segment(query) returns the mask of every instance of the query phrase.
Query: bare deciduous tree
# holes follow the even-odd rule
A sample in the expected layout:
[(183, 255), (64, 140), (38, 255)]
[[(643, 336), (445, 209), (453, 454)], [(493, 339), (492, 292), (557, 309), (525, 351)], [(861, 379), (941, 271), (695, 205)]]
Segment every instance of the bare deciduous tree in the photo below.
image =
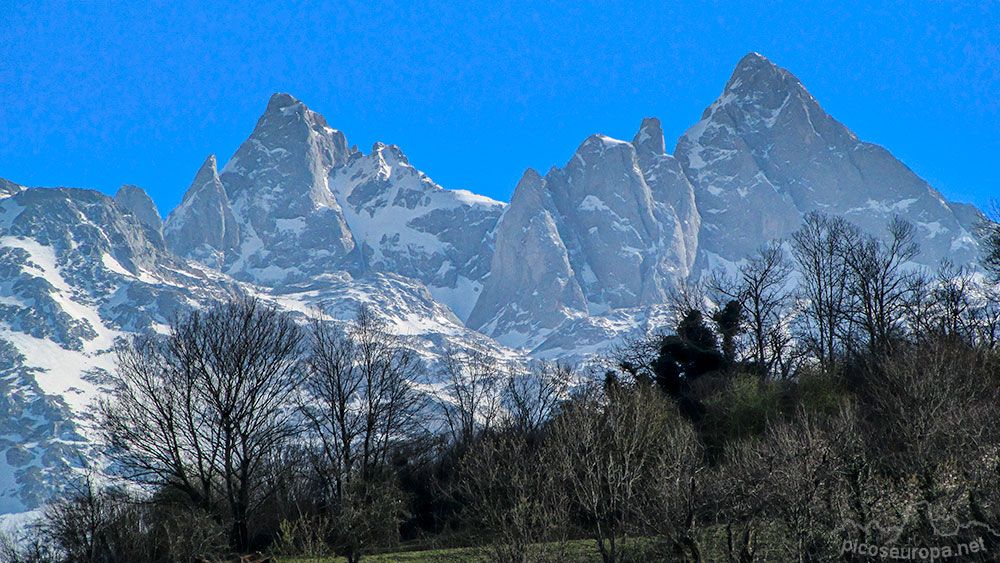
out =
[(700, 551), (691, 533), (696, 525), (693, 503), (697, 494), (692, 473), (700, 457), (700, 449), (693, 440), (693, 432), (674, 406), (654, 387), (641, 386), (614, 386), (604, 395), (590, 391), (569, 402), (553, 423), (552, 434), (548, 443), (549, 467), (558, 472), (568, 493), (571, 505), (593, 537), (603, 560), (609, 563), (621, 560), (623, 553), (623, 538), (650, 533), (663, 533), (671, 541), (674, 555), (699, 561)]
[(146, 515), (134, 505), (123, 491), (110, 489), (100, 489), (88, 475), (64, 497), (48, 505), (43, 512), (40, 528), (41, 534), (60, 556), (60, 560), (98, 563), (135, 560), (148, 560), (153, 557), (152, 546), (143, 536), (150, 523)]
[(311, 350), (306, 362), (308, 373), (300, 406), (314, 446), (310, 450), (325, 497), (320, 503), (332, 516), (338, 551), (354, 562), (367, 550), (396, 536), (402, 507), (398, 488), (387, 470), (394, 444), (413, 437), (417, 427), (420, 395), (412, 385), (420, 370), (420, 361), (370, 309), (363, 306), (345, 332), (319, 314), (311, 321)]
[(404, 347), (397, 336), (367, 308), (362, 307), (345, 332), (321, 317), (314, 318), (311, 324), (311, 349), (306, 362), (308, 374), (305, 380), (301, 408), (311, 430), (310, 434), (319, 447), (314, 449), (320, 457), (334, 497), (340, 497), (344, 485), (354, 474), (367, 475), (388, 462), (393, 442), (413, 435), (421, 395), (413, 388), (413, 382), (419, 374), (420, 364), (414, 353)]
[(750, 362), (762, 375), (771, 374), (778, 368), (787, 364), (787, 360), (790, 337), (786, 326), (789, 318), (793, 292), (789, 277), (793, 269), (779, 240), (763, 246), (743, 264), (739, 268), (736, 277), (732, 278), (721, 272), (715, 272), (709, 283), (712, 290), (739, 303), (743, 313), (743, 320), (750, 337)]
[(848, 314), (851, 295), (848, 287), (849, 267), (844, 259), (845, 251), (849, 247), (857, 229), (843, 218), (812, 212), (805, 216), (803, 226), (793, 234), (791, 239), (792, 253), (798, 265), (798, 270), (801, 277), (799, 288), (805, 307), (801, 318), (806, 328), (802, 336), (814, 350), (822, 365), (829, 365), (843, 349), (843, 341), (847, 328)]
[(471, 444), (481, 432), (487, 431), (493, 427), (501, 413), (501, 407), (503, 384), (503, 375), (507, 368), (495, 357), (485, 352), (466, 350), (449, 350), (442, 360), (442, 369), (445, 380), (436, 394), (437, 403), (443, 418), (445, 432), (453, 443), (461, 447)]
[(624, 372), (633, 380), (645, 383), (653, 383), (655, 379), (654, 365), (660, 354), (662, 342), (666, 335), (662, 331), (647, 335), (634, 335), (626, 337), (623, 341), (612, 348), (605, 363), (596, 367), (603, 367), (607, 373), (613, 374), (617, 377), (618, 372)]
[(697, 534), (700, 524), (698, 520), (703, 507), (704, 449), (693, 426), (678, 416), (667, 418), (651, 471), (650, 487), (639, 507), (640, 520), (645, 530), (667, 541), (670, 559), (690, 561), (701, 561), (704, 555)]
[[(813, 561), (826, 560), (836, 556), (845, 527), (857, 522), (859, 528), (849, 527), (850, 534), (863, 533), (865, 525), (873, 522), (878, 504), (889, 505), (895, 498), (878, 475), (865, 452), (864, 431), (852, 403), (844, 403), (836, 414), (824, 416), (800, 410), (791, 420), (774, 422), (762, 437), (732, 444), (715, 470), (710, 493), (717, 516), (727, 528), (728, 561), (784, 560)], [(764, 532), (784, 539), (780, 541), (762, 541)]]
[(518, 433), (529, 435), (536, 434), (550, 418), (562, 400), (566, 399), (570, 388), (574, 380), (574, 374), (568, 365), (541, 362), (524, 369), (511, 369), (506, 378), (506, 382), (501, 394), (501, 404), (505, 425)]
[(546, 463), (540, 443), (516, 425), (484, 437), (471, 446), (461, 460), (458, 493), (467, 501), (468, 523), (471, 528), (485, 534), (490, 540), (489, 558), (494, 561), (508, 563), (526, 563), (530, 561), (563, 561), (569, 521), (568, 499), (555, 473), (546, 469)]
[(908, 283), (910, 276), (902, 268), (919, 253), (919, 247), (914, 241), (914, 229), (912, 224), (896, 217), (888, 225), (888, 242), (858, 231), (851, 238), (850, 244), (844, 247), (842, 252), (850, 273), (848, 284), (855, 310), (853, 318), (863, 329), (870, 351), (876, 355), (888, 352), (893, 341), (902, 335), (903, 308), (907, 300), (907, 292), (912, 286)]
[(971, 341), (974, 330), (972, 318), (976, 303), (973, 293), (975, 283), (972, 271), (965, 267), (959, 267), (946, 260), (939, 267), (934, 284), (930, 292), (934, 304), (933, 311), (933, 324), (931, 333), (951, 336)]
[(245, 550), (249, 543), (249, 521), (260, 502), (270, 494), (262, 473), (268, 457), (280, 450), (297, 431), (293, 409), (288, 408), (303, 376), (300, 361), (301, 330), (287, 315), (255, 299), (245, 298), (193, 313), (173, 323), (167, 336), (139, 335), (119, 345), (111, 397), (99, 404), (103, 433), (117, 468), (130, 480), (183, 493), (191, 503), (230, 523), (232, 549)]
[(934, 502), (941, 486), (937, 479), (946, 480), (954, 462), (975, 459), (973, 452), (988, 450), (995, 424), (997, 365), (995, 357), (952, 336), (945, 335), (924, 340), (920, 346), (905, 350), (891, 358), (884, 359), (878, 367), (867, 374), (860, 390), (865, 419), (872, 421), (867, 429), (880, 448), (880, 458), (893, 474), (911, 476), (917, 479), (927, 502)]

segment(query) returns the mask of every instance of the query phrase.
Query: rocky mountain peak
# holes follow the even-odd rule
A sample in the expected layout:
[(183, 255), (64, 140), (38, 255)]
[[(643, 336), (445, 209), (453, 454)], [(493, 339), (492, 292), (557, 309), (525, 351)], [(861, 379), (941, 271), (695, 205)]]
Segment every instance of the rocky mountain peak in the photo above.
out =
[(301, 101), (288, 93), (275, 93), (270, 97), (261, 121), (268, 117), (268, 123), (297, 120), (307, 124), (311, 127), (320, 131), (329, 127), (327, 120), (323, 115), (310, 109)]
[(125, 184), (118, 190), (114, 198), (115, 203), (124, 211), (134, 216), (140, 223), (154, 232), (158, 237), (162, 237), (163, 223), (159, 212), (155, 204), (148, 194), (141, 187)]
[(297, 106), (304, 107), (303, 103), (293, 96), (287, 93), (277, 92), (270, 97), (267, 106), (267, 111), (270, 112), (279, 111), (288, 107)]
[[(226, 195), (219, 176), (217, 168), (215, 154), (208, 156), (199, 168), (192, 182), (183, 197), (181, 206), (175, 211), (179, 210), (192, 200), (197, 198), (208, 197), (220, 197), (225, 200)], [(175, 214), (171, 212), (171, 217)]]
[(4, 197), (16, 194), (17, 193), (24, 189), (24, 187), (20, 185), (5, 179), (0, 178), (0, 197)]
[(784, 71), (763, 55), (757, 52), (749, 52), (740, 59), (734, 69), (733, 77), (745, 76), (763, 71), (772, 74)]
[(892, 217), (901, 213), (928, 237), (921, 260), (929, 264), (952, 252), (961, 253), (963, 262), (973, 251), (968, 225), (958, 218), (941, 196), (883, 148), (859, 140), (848, 128), (831, 117), (793, 74), (754, 52), (740, 59), (722, 94), (706, 109), (700, 121), (689, 128), (679, 141), (674, 153), (694, 187), (703, 221), (700, 244), (708, 256), (736, 262), (770, 239), (788, 237), (800, 224), (801, 215), (816, 210), (845, 216), (871, 232), (879, 232)]
[(717, 114), (727, 114), (740, 125), (750, 129), (769, 128), (780, 122), (779, 116), (784, 113), (794, 113), (797, 117), (805, 118), (811, 113), (824, 114), (818, 103), (805, 88), (796, 76), (757, 53), (750, 53), (740, 60), (727, 83), (722, 94), (715, 103), (708, 107), (702, 117), (703, 120)]
[(181, 203), (167, 218), (164, 235), (168, 248), (178, 255), (190, 258), (216, 268), (222, 268), (225, 252), (234, 249), (239, 241), (239, 227), (233, 214), (228, 196), (217, 171), (215, 155), (210, 155), (202, 164), (185, 194)]
[[(634, 144), (596, 133), (584, 140), (564, 168), (553, 168), (543, 178), (530, 169), (525, 172), (498, 227), (491, 271), (468, 324), (492, 335), (504, 344), (529, 347), (542, 346), (547, 334), (586, 316), (663, 302), (667, 291), (685, 276), (696, 246), (689, 233), (698, 228), (691, 189), (675, 160), (664, 154), (662, 133), (658, 120), (646, 119)], [(636, 145), (649, 159), (648, 167), (639, 161)], [(683, 211), (676, 208), (674, 200), (685, 199)]]
[(787, 87), (786, 81), (789, 77), (798, 85), (798, 80), (786, 70), (779, 67), (765, 57), (757, 53), (753, 52), (744, 56), (737, 64), (724, 90), (726, 92), (775, 91)]
[[(518, 183), (518, 187), (522, 185), (535, 184), (539, 183), (542, 179), (542, 176), (533, 168), (527, 168)], [(517, 191), (515, 187), (515, 195)]]
[(284, 217), (303, 216), (316, 207), (334, 206), (325, 180), (331, 170), (345, 164), (351, 153), (343, 133), (329, 127), (324, 117), (290, 95), (278, 93), (272, 96), (249, 138), (239, 148), (220, 174), (232, 201), (244, 200), (244, 206), (260, 206), (277, 212)]
[[(518, 182), (512, 195), (510, 203), (512, 207), (529, 206), (535, 206), (542, 205), (540, 198), (545, 197), (545, 179), (537, 171), (532, 168), (527, 168)], [(556, 173), (558, 169), (554, 169), (556, 172), (550, 171), (549, 175)]]
[(633, 139), (632, 143), (638, 153), (661, 155), (666, 153), (664, 137), (660, 121), (657, 117), (647, 117), (643, 119), (639, 130)]
[(372, 149), (371, 154), (380, 158), (390, 165), (399, 164), (409, 164), (408, 159), (399, 146), (392, 144), (387, 144), (380, 142), (374, 142)]
[(208, 183), (217, 181), (218, 177), (217, 162), (216, 155), (210, 154), (202, 164), (197, 172), (191, 186), (200, 186)]
[(575, 158), (582, 158), (585, 162), (589, 163), (594, 162), (586, 157), (595, 156), (599, 158), (604, 156), (608, 151), (620, 151), (635, 152), (630, 143), (607, 136), (603, 134), (593, 134), (586, 139), (578, 148), (575, 154)]
[(325, 118), (288, 94), (275, 94), (269, 101), (267, 107), (250, 136), (239, 148), (219, 175), (239, 227), (239, 248), (227, 254), (226, 272), (242, 280), (272, 284), (291, 283), (305, 279), (319, 271), (339, 267), (350, 268), (357, 264), (354, 255), (355, 244), (346, 224), (340, 207), (329, 187), (330, 173), (346, 165), (353, 158), (344, 134), (329, 127)]

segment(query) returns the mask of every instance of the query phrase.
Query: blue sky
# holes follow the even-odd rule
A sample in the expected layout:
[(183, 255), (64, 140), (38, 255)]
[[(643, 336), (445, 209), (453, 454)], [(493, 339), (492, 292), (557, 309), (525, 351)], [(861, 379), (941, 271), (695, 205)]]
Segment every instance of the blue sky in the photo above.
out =
[(176, 205), (206, 154), (215, 153), (223, 164), (249, 134), (272, 92), (288, 91), (319, 112), (365, 152), (375, 140), (399, 144), (414, 164), (447, 188), (465, 188), (506, 201), (526, 166), (543, 170), (565, 163), (585, 136), (597, 132), (630, 140), (644, 115), (661, 117), (669, 147), (720, 92), (738, 59), (755, 50), (796, 74), (826, 109), (865, 139), (883, 145), (950, 198), (983, 204), (1000, 192), (1000, 2), (817, 3), (637, 2), (363, 2), (270, 3), (177, 1), (159, 4), (87, 1), (58, 3), (0, 0), (0, 176), (28, 185), (89, 187), (112, 193), (124, 182), (145, 186), (165, 214)]

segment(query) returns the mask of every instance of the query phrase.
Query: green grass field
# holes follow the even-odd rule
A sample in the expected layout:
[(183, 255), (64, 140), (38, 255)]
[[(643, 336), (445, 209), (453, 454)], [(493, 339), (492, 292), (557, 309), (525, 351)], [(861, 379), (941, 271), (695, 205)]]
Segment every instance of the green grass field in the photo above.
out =
[[(462, 548), (412, 550), (370, 555), (363, 558), (363, 562), (382, 563), (425, 563), (484, 562), (488, 560), (487, 556), (489, 547), (474, 548), (466, 547)], [(573, 563), (583, 563), (600, 562), (601, 558), (594, 541), (589, 539), (567, 541), (564, 545), (548, 544), (553, 551), (549, 556), (560, 555), (551, 559)], [(655, 552), (656, 542), (648, 538), (630, 538), (620, 547), (635, 560), (661, 560), (664, 554)], [(345, 563), (345, 559), (338, 557), (290, 557), (284, 558), (278, 557), (278, 563)], [(722, 546), (713, 546), (704, 554), (708, 560), (721, 560), (723, 552), (716, 552)]]
[[(474, 562), (486, 560), (485, 554), (489, 547), (483, 548), (467, 548), (433, 549), (406, 551), (373, 555), (364, 557), (362, 561), (376, 563), (424, 563), (453, 562)], [(575, 540), (567, 543), (565, 547), (565, 561), (582, 562), (600, 561), (600, 557), (593, 540)], [(279, 563), (343, 563), (347, 560), (338, 557), (318, 558), (291, 557), (278, 559)]]
[[(469, 547), (437, 549), (407, 549), (404, 545), (399, 552), (376, 554), (363, 557), (363, 562), (392, 563), (484, 562), (488, 560), (489, 546), (479, 548)], [(570, 540), (564, 544), (545, 544), (553, 550), (552, 554), (559, 553), (557, 560), (569, 563), (582, 563), (601, 562), (601, 557), (593, 539)], [(665, 554), (657, 549), (665, 548), (662, 543), (653, 538), (630, 538), (623, 541), (620, 548), (633, 560), (663, 560)], [(701, 537), (702, 558), (707, 561), (725, 560), (726, 555), (726, 541), (724, 528), (716, 527)], [(767, 542), (770, 530), (763, 528), (763, 537), (758, 538), (756, 555), (758, 560), (767, 561), (782, 560), (788, 556), (776, 547), (780, 542)], [(346, 563), (345, 559), (337, 557), (278, 557), (278, 563)]]
[[(402, 552), (365, 556), (362, 561), (377, 563), (386, 563), (405, 562), (410, 563), (476, 561), (484, 560), (478, 549), (471, 548), (457, 548), (453, 549), (427, 550)], [(342, 563), (346, 561), (344, 558), (334, 557), (332, 558), (294, 558), (278, 559), (279, 563)]]

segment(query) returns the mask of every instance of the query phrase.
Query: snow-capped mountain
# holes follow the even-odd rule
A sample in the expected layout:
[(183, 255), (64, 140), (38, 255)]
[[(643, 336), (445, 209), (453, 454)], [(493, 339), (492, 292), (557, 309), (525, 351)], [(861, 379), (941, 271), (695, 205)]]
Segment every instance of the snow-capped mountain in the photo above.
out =
[(112, 347), (116, 337), (129, 332), (160, 329), (175, 315), (235, 293), (235, 284), (222, 274), (178, 258), (167, 251), (157, 230), (141, 222), (135, 188), (124, 188), (118, 202), (93, 190), (25, 188), (7, 182), (0, 203), (0, 343), (3, 422), (0, 427), (0, 512), (14, 512), (35, 507), (65, 478), (65, 473), (89, 460), (86, 422), (91, 401), (99, 394), (103, 374), (113, 367)]
[(920, 261), (931, 266), (946, 256), (960, 264), (976, 260), (978, 247), (972, 233), (981, 215), (966, 205), (951, 203), (882, 147), (865, 142), (825, 112), (795, 76), (754, 52), (741, 59), (721, 96), (706, 109), (701, 119), (680, 138), (674, 154), (695, 187), (697, 203), (702, 217), (700, 266), (709, 267), (715, 260), (738, 261), (767, 240), (786, 237), (799, 227), (803, 214), (815, 210), (843, 216), (872, 232), (881, 232), (892, 217), (899, 214), (915, 224), (922, 250)]
[(410, 164), (398, 146), (376, 143), (369, 155), (354, 154), (348, 164), (333, 171), (330, 178), (330, 189), (341, 208), (358, 247), (362, 265), (366, 271), (392, 272), (422, 281), (437, 300), (449, 306), (462, 320), (467, 317), (478, 296), (490, 268), (493, 246), (493, 232), (505, 204), (462, 190), (445, 190)]
[(658, 121), (647, 118), (631, 143), (595, 134), (584, 142), (564, 169), (553, 169), (543, 178), (530, 169), (520, 181), (498, 229), (491, 276), (467, 323), (511, 346), (529, 350), (534, 356), (579, 358), (628, 333), (653, 329), (664, 320), (665, 292), (682, 280), (697, 278), (713, 268), (733, 265), (770, 240), (788, 237), (811, 210), (844, 216), (872, 233), (881, 233), (895, 215), (915, 223), (920, 250), (919, 263), (935, 266), (945, 257), (961, 265), (975, 262), (979, 251), (974, 232), (983, 215), (971, 205), (951, 203), (882, 147), (864, 142), (826, 113), (793, 75), (753, 52), (740, 61), (721, 95), (680, 139), (672, 156), (666, 154)]
[[(168, 218), (167, 230), (173, 234), (171, 241), (184, 241), (190, 228), (199, 233), (205, 227), (197, 222), (199, 217), (219, 212), (232, 214), (235, 219), (235, 230), (226, 225), (221, 247), (211, 247), (221, 254), (223, 271), (242, 281), (275, 285), (300, 282), (321, 273), (336, 270), (359, 271), (360, 256), (341, 209), (327, 186), (330, 170), (346, 163), (352, 153), (343, 134), (329, 127), (323, 117), (288, 95), (276, 94), (270, 100), (250, 137), (240, 147), (215, 180), (209, 163), (202, 167), (192, 187), (188, 207)], [(238, 238), (233, 248), (226, 248), (230, 236)], [(216, 196), (219, 184), (224, 187), (226, 197)], [(191, 258), (202, 259), (205, 252), (196, 253)], [(179, 246), (174, 249), (182, 252), (186, 248)]]
[(497, 230), (495, 252), (488, 282), (468, 321), (471, 327), (482, 330), (509, 345), (531, 348), (567, 320), (611, 311), (665, 303), (668, 290), (687, 277), (696, 255), (698, 219), (692, 187), (675, 160), (664, 152), (663, 136), (657, 120), (646, 119), (633, 144), (596, 134), (585, 141), (563, 169), (553, 168), (543, 178), (531, 169), (524, 175)]
[(926, 265), (947, 257), (958, 263), (972, 263), (979, 253), (973, 230), (983, 215), (973, 207), (949, 202), (884, 149), (862, 141), (827, 114), (794, 76), (754, 53), (741, 60), (722, 93), (668, 155), (659, 120), (647, 117), (631, 142), (596, 134), (586, 139), (563, 167), (541, 174), (528, 169), (507, 205), (466, 191), (444, 189), (409, 162), (399, 147), (377, 143), (367, 155), (348, 145), (346, 136), (289, 94), (274, 94), (250, 135), (220, 172), (212, 155), (200, 166), (180, 205), (164, 220), (143, 189), (124, 185), (113, 199), (92, 190), (28, 188), (0, 179), (0, 381), (4, 422), (0, 426), (0, 513), (34, 508), (90, 456), (88, 406), (102, 393), (101, 378), (112, 368), (114, 338), (141, 330), (161, 330), (174, 315), (241, 293), (256, 294), (300, 316), (320, 308), (334, 319), (348, 320), (362, 303), (372, 306), (430, 363), (448, 348), (474, 347), (512, 358), (580, 359), (607, 349), (625, 334), (663, 329), (669, 318), (668, 295), (680, 283), (694, 279), (716, 265), (734, 264), (765, 241), (792, 233), (809, 210), (840, 214), (875, 232), (897, 213), (915, 223)]
[[(241, 294), (254, 294), (301, 317), (321, 311), (333, 320), (351, 320), (361, 304), (369, 305), (389, 322), (430, 365), (446, 349), (475, 348), (505, 357), (514, 355), (483, 335), (466, 328), (447, 306), (435, 300), (421, 281), (384, 271), (359, 274), (333, 270), (302, 281), (269, 288), (237, 281), (222, 272), (168, 252), (156, 226), (144, 223), (134, 203), (149, 200), (139, 188), (125, 187), (115, 199), (91, 190), (56, 188), (26, 188), (5, 181), (0, 200), (0, 348), (3, 421), (0, 425), (0, 514), (32, 509), (65, 483), (67, 477), (98, 457), (91, 447), (93, 402), (103, 393), (102, 382), (114, 365), (113, 345), (118, 337), (145, 330), (162, 331), (175, 316)], [(200, 175), (211, 186), (214, 173), (210, 161)]]
[(468, 314), (488, 273), (492, 249), (491, 236), (504, 204), (461, 190), (445, 190), (411, 165), (399, 147), (377, 143), (367, 156), (347, 146), (346, 135), (327, 126), (326, 119), (286, 93), (273, 95), (253, 132), (218, 175), (213, 156), (202, 166), (178, 209), (167, 218), (166, 230), (168, 246), (179, 254), (220, 269), (239, 280), (274, 287), (300, 283), (329, 272), (391, 272), (424, 282), (433, 294), (463, 318)]

